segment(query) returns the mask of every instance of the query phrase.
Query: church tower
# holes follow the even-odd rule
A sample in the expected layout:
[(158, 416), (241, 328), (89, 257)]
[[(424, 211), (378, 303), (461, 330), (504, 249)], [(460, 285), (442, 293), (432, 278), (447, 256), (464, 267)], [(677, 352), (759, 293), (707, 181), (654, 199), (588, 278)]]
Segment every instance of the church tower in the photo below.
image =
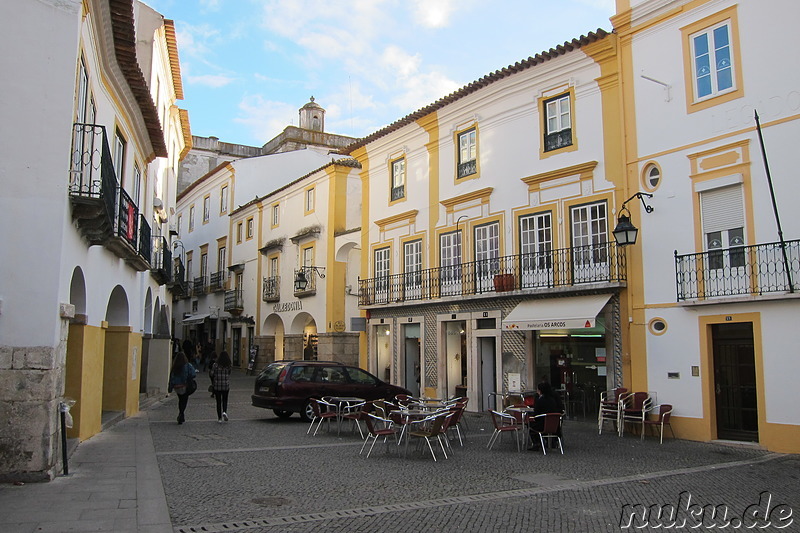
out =
[(303, 129), (322, 132), (324, 131), (324, 121), (325, 109), (316, 103), (314, 97), (310, 96), (310, 101), (300, 108), (299, 113), (299, 127)]

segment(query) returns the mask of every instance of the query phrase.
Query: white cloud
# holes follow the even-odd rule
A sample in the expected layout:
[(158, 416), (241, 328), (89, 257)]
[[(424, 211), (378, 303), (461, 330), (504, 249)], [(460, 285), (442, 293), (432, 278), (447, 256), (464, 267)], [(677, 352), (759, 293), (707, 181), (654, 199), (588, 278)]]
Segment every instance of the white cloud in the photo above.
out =
[(394, 45), (390, 45), (384, 51), (381, 57), (382, 61), (389, 70), (394, 72), (400, 77), (406, 77), (414, 75), (419, 69), (421, 62), (419, 55), (411, 55)]
[(454, 0), (413, 0), (413, 10), (416, 21), (423, 26), (431, 28), (442, 28), (450, 25), (450, 19), (456, 8)]
[(297, 106), (288, 103), (268, 100), (259, 94), (245, 96), (239, 103), (239, 116), (233, 119), (234, 123), (241, 124), (250, 130), (251, 135), (261, 143), (265, 143), (283, 130), (286, 126), (297, 122)]
[(189, 75), (185, 76), (190, 84), (208, 86), (206, 87), (217, 88), (225, 86), (233, 82), (235, 78), (223, 75), (218, 75), (209, 74), (205, 75)]
[(433, 71), (428, 73), (418, 74), (400, 81), (402, 88), (393, 98), (392, 102), (400, 108), (411, 111), (419, 109), (454, 91), (459, 88), (459, 84), (446, 77), (443, 73)]

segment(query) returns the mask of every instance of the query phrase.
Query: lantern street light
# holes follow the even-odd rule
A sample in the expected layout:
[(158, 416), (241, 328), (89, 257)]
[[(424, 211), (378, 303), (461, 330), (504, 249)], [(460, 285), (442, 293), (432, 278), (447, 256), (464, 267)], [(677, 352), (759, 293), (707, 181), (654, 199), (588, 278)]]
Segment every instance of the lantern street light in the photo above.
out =
[(646, 203), (644, 197), (653, 198), (652, 194), (641, 192), (637, 192), (623, 203), (620, 209), (618, 220), (618, 224), (612, 232), (616, 241), (619, 246), (625, 246), (635, 244), (639, 230), (632, 223), (630, 217), (630, 213), (625, 204), (636, 198), (640, 199), (647, 213), (650, 213), (655, 209)]
[(325, 267), (309, 266), (304, 266), (297, 271), (294, 283), (295, 292), (301, 292), (305, 291), (309, 283), (309, 276), (313, 277), (315, 272), (320, 278), (325, 278), (324, 271)]

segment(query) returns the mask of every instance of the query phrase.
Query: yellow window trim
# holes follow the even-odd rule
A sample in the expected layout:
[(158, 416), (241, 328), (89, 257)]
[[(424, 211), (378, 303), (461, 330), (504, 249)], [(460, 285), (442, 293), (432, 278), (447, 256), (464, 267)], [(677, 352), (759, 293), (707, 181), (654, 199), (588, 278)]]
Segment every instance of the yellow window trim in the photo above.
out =
[(385, 218), (374, 221), (375, 224), (379, 227), (381, 231), (385, 230), (386, 226), (397, 224), (406, 221), (409, 225), (414, 223), (419, 210), (415, 209)]
[(559, 249), (558, 214), (558, 207), (556, 202), (551, 204), (545, 204), (512, 211), (513, 223), (512, 232), (513, 244), (512, 248), (514, 254), (521, 254), (521, 249), (520, 234), (519, 219), (528, 216), (549, 213), (551, 218), (551, 243), (552, 249)]
[(393, 247), (391, 241), (384, 241), (384, 242), (372, 244), (370, 247), (369, 266), (373, 279), (375, 276), (375, 252), (382, 249), (389, 249), (389, 276), (394, 271), (392, 263), (393, 261)]
[[(203, 196), (203, 220), (202, 222), (204, 225), (209, 223), (210, 222), (211, 214), (211, 194), (209, 193)], [(208, 218), (205, 218), (205, 202), (207, 198), (208, 200)]]
[[(245, 229), (245, 240), (252, 240), (255, 236), (255, 227), (254, 216), (246, 217), (244, 231)], [(248, 236), (247, 233), (249, 229), (249, 225), (251, 221), (253, 224), (253, 234)]]
[(588, 162), (531, 176), (520, 179), (528, 186), (530, 192), (538, 190), (539, 186), (544, 182), (576, 175), (580, 176), (581, 179), (592, 179), (592, 174), (598, 163), (596, 160)]
[[(400, 249), (404, 255), (405, 248), (405, 244), (418, 241), (420, 242), (421, 249), (422, 253), (421, 262), (421, 270), (425, 270), (427, 267), (425, 266), (426, 262), (426, 258), (425, 249), (426, 249), (425, 234), (423, 233), (419, 233), (407, 236), (400, 239)], [(404, 258), (403, 256), (402, 263), (403, 267), (405, 270)]]
[[(454, 184), (459, 184), (469, 180), (480, 178), (480, 135), (478, 125), (476, 122), (468, 126), (460, 129), (454, 132), (453, 137), (455, 155)], [(475, 135), (476, 159), (475, 157), (476, 172), (472, 174), (459, 178), (458, 175), (458, 169), (460, 154), (460, 146), (459, 139), (460, 135), (474, 129), (475, 131)]]
[[(643, 163), (640, 174), (640, 183), (643, 189), (651, 193), (659, 189), (663, 181), (664, 176), (662, 168), (659, 163), (653, 160), (648, 160)], [(649, 179), (648, 170), (652, 167), (657, 168), (659, 173), (659, 180), (656, 186), (651, 186)]]
[[(271, 204), (269, 213), (270, 219), (270, 228), (272, 229), (278, 227), (280, 224), (280, 202), (276, 202)], [(278, 222), (274, 224), (274, 212), (275, 208), (278, 208)]]
[[(556, 155), (570, 152), (578, 150), (578, 141), (575, 108), (576, 101), (574, 87), (569, 86), (565, 91), (551, 94), (548, 90), (544, 92), (545, 96), (542, 96), (537, 99), (537, 108), (540, 118), (539, 147), (539, 155), (540, 159), (544, 159)], [(570, 108), (570, 117), (572, 144), (565, 147), (549, 151), (545, 151), (544, 139), (546, 134), (547, 128), (546, 124), (547, 116), (544, 102), (564, 95), (569, 94)]]
[[(229, 207), (228, 203), (230, 202), (230, 194), (229, 196), (230, 190), (228, 184), (224, 184), (219, 187), (220, 193), (220, 216), (229, 212)], [(227, 201), (223, 204), (222, 200), (224, 199), (223, 190), (227, 189), (228, 197)], [(222, 209), (224, 204), (224, 210)]]
[[(388, 161), (389, 183), (389, 201), (388, 205), (391, 206), (407, 201), (409, 192), (408, 181), (408, 161), (405, 154), (401, 154), (403, 155), (393, 158)], [(391, 193), (393, 186), (393, 164), (400, 160), (404, 160), (404, 183), (403, 181), (404, 192), (403, 197), (395, 200), (391, 200)]]
[[(312, 186), (305, 187), (303, 191), (303, 196), (302, 200), (303, 204), (304, 216), (315, 212), (316, 207), (317, 203), (315, 185), (310, 185)], [(311, 209), (307, 209), (308, 205), (308, 192), (313, 190), (313, 206)]]
[[(739, 44), (740, 40), (738, 25), (737, 6), (734, 5), (715, 14), (690, 24), (681, 28), (684, 66), (684, 76), (687, 112), (689, 114), (738, 99), (744, 96), (744, 87), (742, 71), (742, 57)], [(735, 89), (716, 96), (710, 96), (698, 101), (695, 96), (694, 89), (694, 74), (693, 59), (691, 49), (691, 36), (716, 24), (722, 23), (730, 19), (731, 33), (730, 37)]]
[(440, 204), (445, 207), (448, 213), (451, 213), (458, 205), (473, 201), (480, 200), (482, 204), (488, 203), (491, 194), (493, 190), (492, 186), (484, 188), (451, 198), (440, 200)]

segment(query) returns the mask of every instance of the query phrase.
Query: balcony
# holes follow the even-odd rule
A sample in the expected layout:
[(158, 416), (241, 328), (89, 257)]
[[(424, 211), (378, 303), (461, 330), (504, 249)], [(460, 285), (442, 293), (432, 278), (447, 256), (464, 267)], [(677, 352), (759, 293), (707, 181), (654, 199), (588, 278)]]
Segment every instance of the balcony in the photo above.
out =
[(621, 285), (626, 282), (626, 263), (624, 250), (611, 242), (593, 246), (576, 247), (501, 257), (363, 280), (359, 280), (359, 305), (363, 306), (466, 296), (513, 291), (544, 291), (562, 288), (582, 288), (589, 284), (612, 284)]
[(268, 278), (263, 278), (263, 289), (262, 298), (264, 302), (276, 302), (280, 300), (280, 276), (275, 276)]
[(304, 277), (307, 282), (306, 287), (302, 290), (298, 290), (293, 286), (294, 296), (301, 297), (311, 296), (316, 294), (317, 284), (316, 279), (318, 278), (314, 274), (315, 271), (311, 268), (303, 267), (293, 272), (295, 273), (294, 278), (296, 280), (300, 276)]
[(163, 236), (155, 236), (153, 240), (151, 268), (151, 274), (156, 281), (161, 285), (169, 285), (172, 280), (172, 257), (168, 242)]
[(225, 286), (227, 279), (225, 271), (219, 271), (211, 274), (209, 281), (209, 292), (217, 292), (225, 290)]
[(72, 218), (81, 234), (90, 245), (103, 245), (138, 271), (144, 271), (150, 268), (151, 249), (149, 225), (140, 215), (138, 208), (124, 189), (118, 186), (105, 129), (100, 125), (75, 123), (73, 127), (72, 154), (69, 175), (69, 194), (72, 207)]
[(721, 249), (697, 253), (679, 255), (675, 252), (677, 300), (681, 301), (721, 297), (747, 296), (791, 292), (800, 292), (800, 240), (785, 241), (785, 249), (778, 243), (770, 243)]
[(470, 175), (477, 173), (477, 162), (474, 158), (473, 160), (468, 161), (458, 164), (457, 173), (457, 178), (463, 178)]
[(190, 293), (188, 284), (185, 277), (185, 268), (180, 257), (175, 257), (172, 264), (173, 264), (172, 277), (167, 283), (168, 288), (170, 288), (175, 298), (182, 298), (187, 297)]
[(573, 145), (572, 139), (571, 128), (567, 128), (556, 132), (546, 134), (544, 138), (544, 152), (555, 150)]
[(192, 284), (192, 296), (197, 296), (204, 295), (208, 286), (205, 276), (194, 277)]
[(242, 313), (244, 307), (243, 302), (243, 291), (239, 289), (234, 290), (229, 290), (225, 291), (224, 300), (224, 310), (234, 315), (238, 315)]
[(405, 185), (399, 185), (391, 188), (391, 201), (395, 201), (401, 199), (405, 197), (404, 186)]

